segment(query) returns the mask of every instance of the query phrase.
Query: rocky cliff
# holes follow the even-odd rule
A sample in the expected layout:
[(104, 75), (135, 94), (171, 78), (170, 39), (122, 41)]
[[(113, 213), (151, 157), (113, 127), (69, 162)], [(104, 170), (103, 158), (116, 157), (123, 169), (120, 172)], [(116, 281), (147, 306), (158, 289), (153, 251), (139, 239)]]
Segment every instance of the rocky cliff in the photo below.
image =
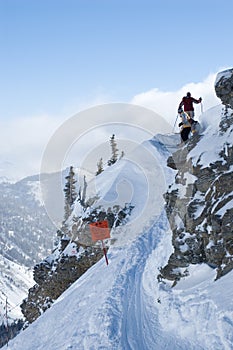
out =
[[(92, 266), (103, 257), (103, 251), (100, 243), (95, 243), (91, 242), (89, 224), (92, 222), (107, 220), (110, 228), (119, 226), (124, 223), (133, 208), (129, 206), (122, 208), (115, 206), (107, 212), (102, 207), (94, 208), (92, 211), (88, 206), (83, 209), (82, 217), (74, 217), (72, 222), (67, 229), (67, 223), (64, 228), (66, 232), (62, 231), (58, 231), (59, 238), (57, 248), (46, 258), (34, 267), (33, 276), (36, 283), (29, 291), (28, 296), (21, 305), (22, 312), (27, 322), (31, 323), (37, 319), (40, 315), (48, 309), (51, 305), (65, 290), (88, 270)], [(75, 203), (79, 205), (80, 203)]]
[[(216, 279), (233, 269), (233, 149), (233, 69), (218, 74), (215, 86), (217, 96), (222, 99), (223, 105), (211, 111), (212, 125), (205, 130), (202, 135), (190, 139), (185, 145), (172, 155), (168, 161), (168, 165), (177, 169), (176, 181), (170, 187), (165, 195), (166, 203), (166, 209), (172, 232), (172, 242), (174, 250), (170, 257), (166, 266), (161, 269), (159, 277), (169, 279), (175, 282), (187, 274), (189, 264), (207, 263), (216, 270)], [(214, 121), (218, 121), (218, 125), (213, 126)]]
[(103, 256), (102, 250), (98, 247), (86, 247), (85, 249), (73, 242), (71, 242), (67, 239), (62, 239), (60, 247), (56, 249), (52, 255), (34, 267), (34, 279), (36, 283), (29, 291), (28, 297), (23, 302), (21, 306), (22, 312), (29, 323), (31, 323), (37, 319), (42, 313), (48, 309), (51, 305), (66, 289)]

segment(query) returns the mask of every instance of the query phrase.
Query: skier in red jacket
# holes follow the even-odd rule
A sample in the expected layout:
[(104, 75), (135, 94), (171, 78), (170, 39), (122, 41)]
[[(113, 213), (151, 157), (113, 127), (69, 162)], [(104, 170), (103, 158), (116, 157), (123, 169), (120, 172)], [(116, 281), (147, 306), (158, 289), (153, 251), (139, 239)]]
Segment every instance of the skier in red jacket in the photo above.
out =
[(179, 110), (183, 105), (184, 107), (184, 111), (191, 117), (189, 118), (194, 118), (194, 110), (193, 103), (195, 103), (197, 104), (202, 102), (202, 98), (200, 97), (198, 100), (192, 97), (190, 92), (187, 92), (187, 95), (182, 98), (182, 100), (179, 105)]

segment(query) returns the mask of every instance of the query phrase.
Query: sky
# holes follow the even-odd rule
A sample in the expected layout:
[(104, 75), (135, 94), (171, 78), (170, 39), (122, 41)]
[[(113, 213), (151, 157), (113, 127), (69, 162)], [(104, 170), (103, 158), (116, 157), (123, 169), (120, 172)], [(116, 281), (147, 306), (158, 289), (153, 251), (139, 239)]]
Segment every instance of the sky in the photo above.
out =
[[(233, 49), (231, 44), (233, 1), (229, 0), (197, 0), (193, 3), (181, 0), (44, 0), (37, 1), (25, 0), (0, 0), (0, 68), (1, 72), (0, 87), (0, 161), (1, 169), (8, 166), (22, 176), (38, 171), (41, 155), (48, 141), (58, 127), (66, 120), (80, 111), (99, 104), (116, 102), (123, 103), (135, 103), (152, 109), (172, 122), (176, 116), (178, 103), (187, 89), (191, 91), (194, 97), (203, 97), (204, 110), (220, 102), (214, 95), (214, 82), (217, 72), (232, 65), (231, 59)], [(19, 169), (23, 161), (23, 169)], [(198, 105), (197, 112), (201, 111)]]

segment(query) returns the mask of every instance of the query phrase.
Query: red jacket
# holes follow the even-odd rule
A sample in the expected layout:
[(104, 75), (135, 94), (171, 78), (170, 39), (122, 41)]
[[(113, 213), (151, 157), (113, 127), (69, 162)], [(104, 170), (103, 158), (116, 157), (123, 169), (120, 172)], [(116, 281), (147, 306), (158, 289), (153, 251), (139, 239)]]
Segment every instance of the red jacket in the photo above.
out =
[(197, 100), (192, 97), (190, 97), (184, 96), (179, 106), (180, 107), (184, 106), (184, 111), (194, 111), (193, 103), (196, 103), (197, 104), (201, 102), (200, 100)]

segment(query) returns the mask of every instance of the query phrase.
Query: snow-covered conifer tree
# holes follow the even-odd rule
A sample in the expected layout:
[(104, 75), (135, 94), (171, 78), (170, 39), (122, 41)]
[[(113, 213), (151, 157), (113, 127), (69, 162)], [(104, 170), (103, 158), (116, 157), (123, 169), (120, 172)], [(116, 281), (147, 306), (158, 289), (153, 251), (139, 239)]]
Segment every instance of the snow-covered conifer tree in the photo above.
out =
[(77, 195), (76, 191), (75, 184), (77, 182), (75, 179), (75, 174), (73, 168), (73, 166), (70, 166), (69, 174), (65, 177), (66, 181), (65, 188), (64, 187), (65, 198), (64, 217), (64, 221), (66, 221), (71, 213), (73, 203), (77, 197)]
[(110, 143), (112, 155), (110, 159), (109, 159), (107, 164), (110, 166), (116, 162), (118, 158), (118, 151), (117, 144), (115, 140), (115, 135), (113, 134), (110, 139)]

